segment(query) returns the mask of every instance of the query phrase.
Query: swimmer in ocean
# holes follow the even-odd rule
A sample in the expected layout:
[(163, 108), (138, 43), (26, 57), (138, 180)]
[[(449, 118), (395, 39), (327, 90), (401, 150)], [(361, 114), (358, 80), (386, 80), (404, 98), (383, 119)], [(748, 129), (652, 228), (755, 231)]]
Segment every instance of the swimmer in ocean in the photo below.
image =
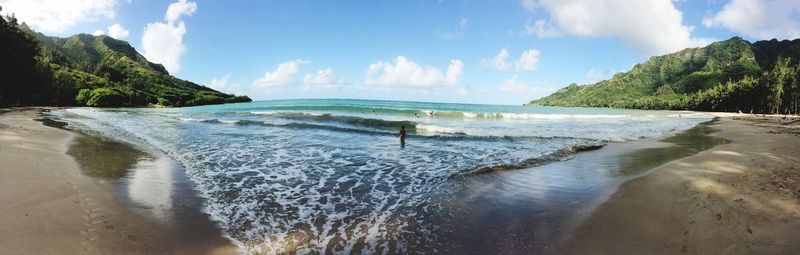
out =
[(404, 148), (405, 146), (406, 131), (404, 127), (405, 126), (401, 126), (399, 133), (400, 139), (401, 148)]

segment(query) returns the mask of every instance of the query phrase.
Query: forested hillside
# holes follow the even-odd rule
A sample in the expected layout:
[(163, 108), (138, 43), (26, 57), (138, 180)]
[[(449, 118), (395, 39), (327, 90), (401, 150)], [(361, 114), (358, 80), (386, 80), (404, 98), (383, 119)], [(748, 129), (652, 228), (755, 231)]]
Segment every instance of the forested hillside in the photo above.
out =
[(800, 107), (800, 39), (789, 41), (760, 41), (752, 44), (738, 37), (727, 40), (713, 43), (705, 47), (685, 49), (675, 53), (653, 57), (644, 63), (638, 64), (630, 71), (615, 74), (611, 79), (588, 85), (572, 84), (546, 97), (531, 101), (535, 105), (608, 107), (621, 108), (720, 111), (736, 111), (764, 113), (797, 113)]
[(105, 107), (128, 106), (187, 106), (251, 101), (248, 97), (225, 94), (197, 84), (171, 76), (161, 65), (150, 62), (126, 42), (102, 35), (98, 36), (79, 34), (66, 38), (50, 37), (33, 31), (24, 24), (19, 24), (13, 16), (0, 18), (0, 91), (0, 106), (50, 105), (63, 106), (96, 106)]

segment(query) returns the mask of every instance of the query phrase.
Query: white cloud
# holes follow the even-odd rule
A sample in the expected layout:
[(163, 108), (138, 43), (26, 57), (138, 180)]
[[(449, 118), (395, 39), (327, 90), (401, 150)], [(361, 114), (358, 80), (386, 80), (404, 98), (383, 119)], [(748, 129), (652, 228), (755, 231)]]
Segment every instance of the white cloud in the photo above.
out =
[(301, 66), (310, 63), (309, 61), (299, 59), (285, 62), (278, 65), (275, 70), (270, 72), (266, 72), (263, 77), (256, 79), (252, 84), (252, 89), (260, 89), (278, 87), (283, 86), (290, 85), (295, 82), (294, 75), (300, 71)]
[(319, 70), (315, 73), (311, 73), (307, 74), (303, 77), (303, 84), (305, 90), (312, 90), (329, 89), (337, 87), (343, 84), (342, 78), (336, 79), (334, 71), (330, 68), (329, 68)]
[(502, 92), (519, 94), (517, 93), (532, 93), (533, 91), (532, 87), (528, 85), (522, 83), (518, 81), (518, 77), (519, 76), (515, 75), (511, 78), (506, 80), (498, 86), (498, 90)]
[(534, 49), (530, 49), (525, 51), (521, 54), (520, 58), (512, 63), (508, 60), (510, 55), (508, 50), (503, 47), (497, 55), (490, 59), (483, 59), (481, 62), (483, 66), (491, 69), (498, 70), (507, 70), (514, 66), (517, 71), (532, 71), (538, 68), (539, 57), (541, 54), (538, 50)]
[(325, 68), (327, 69), (322, 69), (317, 71), (317, 73), (313, 74), (306, 74), (303, 79), (303, 84), (306, 85), (322, 85), (329, 84), (332, 82), (333, 76), (333, 70), (330, 68)]
[(398, 56), (393, 63), (387, 62), (379, 61), (370, 65), (367, 71), (364, 85), (395, 86), (424, 87), (433, 87), (439, 85), (446, 85), (451, 86), (457, 84), (463, 74), (463, 62), (458, 59), (451, 60), (446, 74), (444, 74), (438, 68), (432, 67), (423, 67), (416, 63), (402, 56)]
[(57, 1), (39, 0), (6, 0), (0, 2), (3, 9), (3, 13), (14, 13), (18, 19), (30, 25), (35, 29), (44, 32), (63, 32), (81, 22), (102, 19), (112, 19), (116, 17), (116, 8), (119, 3), (115, 0), (61, 0)]
[(120, 39), (120, 40), (128, 36), (129, 35), (129, 31), (127, 30), (119, 24), (112, 24), (114, 25), (107, 27), (107, 32), (102, 30), (96, 30), (91, 34), (95, 36), (103, 35), (107, 35), (116, 39)]
[(498, 70), (506, 70), (510, 68), (512, 64), (508, 62), (509, 54), (508, 49), (502, 48), (498, 54), (492, 58), (487, 60), (487, 59), (482, 60), (481, 62), (483, 66), (491, 69)]
[(175, 73), (181, 69), (180, 58), (186, 50), (186, 46), (182, 42), (183, 35), (186, 33), (185, 22), (180, 22), (177, 24), (156, 22), (148, 24), (145, 28), (142, 38), (142, 45), (144, 49), (143, 55), (149, 60), (153, 62), (162, 64), (170, 73)]
[(194, 2), (187, 2), (187, 0), (180, 0), (177, 2), (169, 4), (167, 11), (165, 15), (165, 21), (172, 22), (177, 21), (180, 17), (185, 15), (188, 16), (192, 15), (197, 9), (197, 4)]
[(118, 24), (113, 24), (107, 28), (108, 32), (108, 35), (116, 39), (122, 39), (128, 36), (129, 35), (129, 31), (125, 29), (122, 25)]
[(171, 73), (179, 71), (181, 66), (180, 59), (186, 50), (186, 46), (183, 44), (182, 39), (186, 32), (186, 27), (184, 22), (179, 18), (182, 16), (191, 16), (197, 9), (197, 4), (193, 2), (188, 2), (185, 0), (181, 0), (170, 4), (165, 15), (166, 23), (162, 22), (156, 22), (147, 24), (141, 39), (144, 50), (143, 55), (149, 60), (153, 62), (162, 64)]
[(463, 75), (464, 71), (463, 70), (464, 63), (460, 60), (458, 59), (453, 59), (455, 60), (451, 60), (445, 77), (445, 84), (449, 85), (453, 85), (457, 84), (459, 80)]
[(683, 13), (674, 6), (672, 0), (653, 0), (649, 1), (633, 0), (574, 0), (570, 1), (556, 0), (541, 0), (537, 4), (550, 14), (553, 27), (548, 26), (547, 21), (537, 21), (530, 30), (543, 37), (561, 35), (569, 35), (585, 37), (619, 37), (624, 43), (640, 53), (649, 54), (663, 54), (689, 47), (703, 46), (712, 40), (692, 37), (693, 27), (683, 25)]
[(536, 35), (541, 38), (556, 37), (561, 35), (557, 29), (551, 25), (547, 24), (546, 20), (539, 19), (534, 22), (530, 19), (529, 19), (524, 26), (523, 29), (520, 33), (522, 35)]
[(723, 27), (735, 32), (759, 39), (770, 39), (774, 38), (783, 39), (792, 39), (800, 37), (800, 1), (794, 0), (733, 0), (727, 4), (720, 11), (713, 15), (702, 20), (703, 26), (710, 27)]
[(538, 50), (534, 49), (530, 49), (523, 52), (519, 59), (516, 63), (516, 70), (521, 71), (532, 71), (538, 69), (539, 56), (542, 54)]
[(537, 5), (535, 0), (520, 0), (520, 3), (522, 7), (526, 10), (531, 12), (535, 10)]
[(230, 74), (226, 74), (222, 79), (213, 78), (209, 85), (209, 88), (225, 93), (233, 94), (237, 95), (241, 95), (241, 86), (238, 84), (230, 84), (229, 82)]
[(303, 66), (311, 63), (310, 61), (298, 59), (285, 62), (278, 65), (274, 70), (266, 72), (263, 76), (253, 81), (250, 91), (256, 94), (263, 93), (265, 89), (273, 89), (291, 86), (301, 86), (305, 90), (315, 91), (319, 90), (336, 88), (344, 84), (342, 78), (337, 78), (333, 69), (329, 68), (322, 69), (300, 76)]
[(616, 73), (613, 71), (608, 71), (601, 69), (596, 69), (592, 68), (587, 72), (586, 76), (586, 80), (587, 84), (591, 83), (595, 83), (604, 80), (610, 79)]
[(212, 78), (212, 80), (210, 83), (209, 87), (215, 90), (221, 91), (225, 88), (227, 87), (228, 80), (230, 76), (229, 74), (226, 74), (222, 79)]

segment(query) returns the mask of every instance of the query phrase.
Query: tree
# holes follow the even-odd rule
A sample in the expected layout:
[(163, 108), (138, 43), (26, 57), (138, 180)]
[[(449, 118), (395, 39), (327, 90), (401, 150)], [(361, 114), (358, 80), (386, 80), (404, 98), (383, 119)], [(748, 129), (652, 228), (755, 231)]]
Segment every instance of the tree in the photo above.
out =
[[(766, 77), (769, 88), (768, 101), (769, 111), (772, 113), (781, 113), (783, 109), (782, 106), (784, 95), (784, 88), (787, 84), (787, 81), (790, 76), (790, 69), (788, 65), (789, 59), (786, 58), (778, 61)], [(787, 86), (791, 88), (791, 83)]]

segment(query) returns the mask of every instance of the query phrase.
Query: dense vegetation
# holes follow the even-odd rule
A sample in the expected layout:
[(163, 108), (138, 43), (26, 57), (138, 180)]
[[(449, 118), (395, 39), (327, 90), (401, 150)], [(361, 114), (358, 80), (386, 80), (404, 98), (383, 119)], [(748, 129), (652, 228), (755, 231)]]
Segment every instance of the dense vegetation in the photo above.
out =
[(15, 16), (0, 17), (0, 89), (0, 106), (48, 105), (67, 106), (95, 106), (106, 107), (129, 106), (187, 106), (251, 101), (248, 97), (228, 95), (194, 83), (173, 77), (159, 64), (149, 62), (126, 42), (106, 36), (94, 36), (86, 34), (79, 34), (66, 38), (50, 37), (33, 31), (24, 24), (18, 24)]
[(761, 113), (797, 113), (800, 108), (800, 49), (800, 39), (789, 41), (760, 41), (752, 44), (738, 37), (734, 37), (726, 41), (716, 42), (701, 48), (691, 48), (667, 55), (653, 57), (629, 71), (615, 74), (611, 79), (592, 84), (579, 86), (572, 84), (546, 97), (531, 101), (535, 105), (609, 107), (620, 108), (690, 110), (715, 111), (737, 111)]

